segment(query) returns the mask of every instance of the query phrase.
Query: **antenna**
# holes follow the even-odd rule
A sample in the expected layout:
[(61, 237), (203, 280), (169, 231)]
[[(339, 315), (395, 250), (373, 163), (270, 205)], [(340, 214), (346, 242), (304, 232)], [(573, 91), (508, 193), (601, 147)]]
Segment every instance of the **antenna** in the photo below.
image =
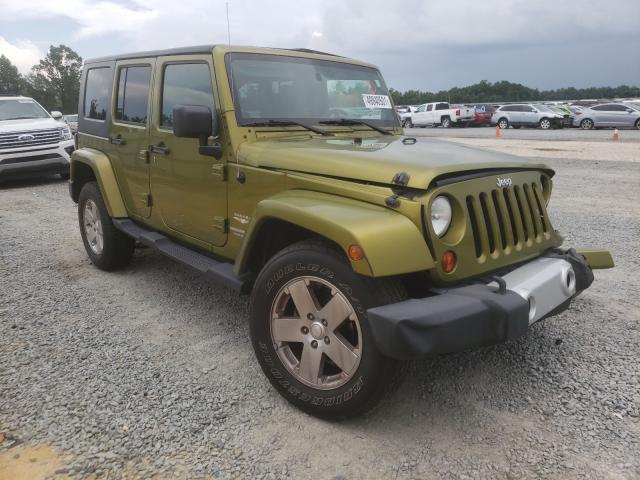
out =
[(226, 8), (227, 29), (228, 31), (228, 41), (229, 47), (231, 44), (230, 30), (229, 15), (229, 1), (225, 2)]

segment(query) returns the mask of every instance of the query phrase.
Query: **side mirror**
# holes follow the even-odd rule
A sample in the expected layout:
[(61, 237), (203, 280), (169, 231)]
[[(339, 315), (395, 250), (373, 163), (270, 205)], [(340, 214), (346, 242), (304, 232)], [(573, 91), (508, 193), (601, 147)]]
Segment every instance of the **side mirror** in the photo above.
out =
[(61, 112), (59, 111), (51, 111), (50, 113), (52, 117), (56, 120), (58, 120), (62, 119), (63, 116)]
[(200, 105), (179, 105), (173, 108), (173, 129), (175, 137), (188, 138), (195, 138), (199, 139), (199, 154), (212, 156), (219, 160), (222, 155), (222, 147), (219, 142), (212, 145), (208, 145), (208, 137), (217, 133), (217, 125), (215, 116), (212, 115), (210, 108)]

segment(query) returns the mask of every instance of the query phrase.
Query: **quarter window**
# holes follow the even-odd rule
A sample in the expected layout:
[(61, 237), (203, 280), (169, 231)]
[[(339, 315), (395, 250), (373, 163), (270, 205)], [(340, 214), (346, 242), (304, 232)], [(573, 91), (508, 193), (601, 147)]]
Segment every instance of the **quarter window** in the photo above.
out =
[(133, 66), (121, 68), (119, 73), (118, 90), (116, 112), (116, 120), (139, 124), (146, 124), (147, 120), (148, 102), (148, 97), (151, 74), (151, 66)]
[(107, 66), (102, 68), (95, 68), (88, 70), (86, 79), (84, 103), (84, 117), (97, 120), (105, 120), (107, 112), (107, 108), (109, 100), (111, 83), (111, 71)]
[(428, 105), (426, 111), (432, 111), (432, 109), (433, 105), (429, 104), (431, 105)]
[(172, 128), (173, 124), (173, 108), (178, 105), (200, 105), (208, 107), (214, 113), (214, 104), (211, 78), (208, 64), (204, 63), (186, 64), (170, 64), (165, 67), (164, 72), (162, 95), (161, 118), (161, 126), (168, 128)]

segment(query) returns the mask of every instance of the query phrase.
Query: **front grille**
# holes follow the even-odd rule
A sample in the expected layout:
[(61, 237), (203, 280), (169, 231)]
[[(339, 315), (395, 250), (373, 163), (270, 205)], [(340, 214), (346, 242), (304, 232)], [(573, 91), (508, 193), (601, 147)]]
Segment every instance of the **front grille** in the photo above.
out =
[(476, 257), (481, 261), (485, 260), (487, 256), (497, 258), (515, 251), (522, 251), (551, 238), (553, 232), (546, 209), (542, 189), (537, 182), (532, 182), (466, 196), (466, 205), (474, 240)]
[[(5, 133), (0, 133), (0, 150), (41, 145), (55, 144), (61, 141), (61, 129), (57, 128), (53, 128), (51, 129)], [(20, 139), (21, 136), (33, 137)]]

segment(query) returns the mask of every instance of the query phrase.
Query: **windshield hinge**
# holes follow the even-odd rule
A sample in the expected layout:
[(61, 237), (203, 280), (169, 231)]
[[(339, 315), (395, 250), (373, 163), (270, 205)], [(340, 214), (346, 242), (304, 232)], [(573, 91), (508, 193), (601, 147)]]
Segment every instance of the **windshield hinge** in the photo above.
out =
[(226, 169), (226, 165), (222, 163), (217, 163), (212, 165), (211, 170), (211, 174), (214, 176), (218, 176), (220, 180), (221, 181), (225, 181), (227, 180)]

